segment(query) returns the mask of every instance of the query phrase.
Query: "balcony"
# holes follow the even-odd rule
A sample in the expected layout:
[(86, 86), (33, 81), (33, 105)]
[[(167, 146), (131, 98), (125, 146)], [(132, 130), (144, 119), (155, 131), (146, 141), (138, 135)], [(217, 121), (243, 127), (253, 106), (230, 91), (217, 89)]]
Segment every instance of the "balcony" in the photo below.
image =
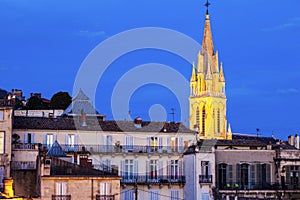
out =
[(52, 200), (71, 200), (71, 195), (52, 195)]
[(124, 153), (133, 153), (158, 154), (179, 154), (183, 153), (186, 147), (181, 146), (183, 147), (162, 146), (158, 147), (158, 146), (135, 145), (134, 145), (60, 145), (65, 152), (89, 152), (95, 154), (99, 153), (100, 154)]
[(115, 198), (115, 196), (113, 195), (96, 195), (96, 200), (114, 200)]
[(121, 183), (124, 184), (136, 184), (134, 183), (141, 184), (185, 184), (185, 176), (159, 176), (155, 177), (147, 176), (122, 176)]
[(272, 182), (274, 183), (260, 182), (251, 182), (246, 184), (240, 183), (226, 183), (228, 184), (218, 183), (218, 185), (217, 183), (219, 190), (300, 190), (300, 185), (296, 184), (288, 184), (282, 185), (278, 183)]
[(11, 169), (14, 170), (35, 170), (36, 168), (36, 162), (34, 161), (12, 161), (11, 164)]
[(211, 184), (212, 182), (212, 175), (199, 175), (199, 183), (206, 183)]
[(13, 144), (12, 146), (12, 150), (38, 150), (38, 144), (21, 143), (16, 143), (18, 144)]

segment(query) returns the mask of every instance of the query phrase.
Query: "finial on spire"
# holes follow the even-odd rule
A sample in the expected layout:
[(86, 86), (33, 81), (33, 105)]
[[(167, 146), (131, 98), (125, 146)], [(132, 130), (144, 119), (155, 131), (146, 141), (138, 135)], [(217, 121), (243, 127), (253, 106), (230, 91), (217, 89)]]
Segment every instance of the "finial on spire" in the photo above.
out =
[(210, 4), (209, 0), (207, 0), (207, 1), (204, 5), (206, 8), (207, 6), (206, 14), (208, 15), (209, 14), (208, 9), (211, 4)]

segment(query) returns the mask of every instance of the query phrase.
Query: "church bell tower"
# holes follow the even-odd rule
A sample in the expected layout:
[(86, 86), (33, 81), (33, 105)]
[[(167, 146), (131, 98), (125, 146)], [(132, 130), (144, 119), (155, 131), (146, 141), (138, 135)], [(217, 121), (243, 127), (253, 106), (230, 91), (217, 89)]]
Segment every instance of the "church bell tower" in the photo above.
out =
[(207, 2), (205, 5), (207, 9), (204, 28), (204, 33), (202, 41), (202, 47), (197, 56), (198, 62), (192, 65), (192, 75), (190, 81), (190, 95), (189, 99), (190, 107), (190, 129), (198, 132), (201, 139), (219, 139), (223, 140), (228, 139), (229, 141), (232, 137), (230, 125), (227, 126), (226, 108), (225, 80), (222, 63), (219, 64), (218, 51), (215, 51), (212, 36), (210, 21), (210, 17), (208, 11), (208, 6), (211, 5)]

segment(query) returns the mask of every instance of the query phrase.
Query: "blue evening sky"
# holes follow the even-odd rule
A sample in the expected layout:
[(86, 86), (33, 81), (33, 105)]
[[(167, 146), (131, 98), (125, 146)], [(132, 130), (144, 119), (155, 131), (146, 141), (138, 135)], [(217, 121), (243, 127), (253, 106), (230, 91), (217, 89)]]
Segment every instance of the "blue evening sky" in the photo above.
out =
[[(175, 30), (189, 36), (201, 43), (205, 13), (204, 0), (89, 0), (85, 1), (63, 0), (0, 0), (0, 71), (1, 75), (0, 87), (9, 91), (13, 88), (22, 89), (27, 98), (30, 92), (41, 92), (44, 97), (49, 98), (58, 91), (67, 91), (72, 95), (73, 85), (77, 72), (86, 56), (102, 41), (125, 30), (142, 27), (161, 27)], [(224, 0), (220, 1), (212, 0), (210, 10), (212, 28), (215, 47), (219, 52), (220, 59), (223, 63), (227, 87), (227, 117), (232, 127), (233, 132), (246, 133), (254, 133), (258, 127), (263, 135), (270, 135), (274, 133), (276, 137), (285, 137), (290, 134), (300, 133), (300, 120), (299, 116), (300, 106), (300, 41), (300, 0), (282, 0)], [(127, 119), (127, 113), (119, 113), (113, 116), (111, 110), (111, 97), (114, 86), (121, 77), (129, 70), (136, 66), (148, 63), (159, 63), (170, 66), (178, 71), (189, 80), (191, 73), (191, 67), (189, 63), (174, 54), (157, 50), (150, 49), (131, 52), (121, 57), (111, 64), (99, 82), (94, 102), (99, 112), (107, 115), (107, 119)], [(153, 104), (161, 104), (166, 110), (167, 121), (172, 121), (171, 108), (175, 108), (175, 121), (181, 121), (181, 110), (175, 95), (168, 88), (153, 84), (141, 87), (132, 95), (129, 104), (132, 118), (140, 116), (145, 120), (149, 119), (149, 110)], [(182, 121), (186, 123), (189, 118), (183, 117)], [(158, 76), (168, 76), (168, 74), (158, 74)]]

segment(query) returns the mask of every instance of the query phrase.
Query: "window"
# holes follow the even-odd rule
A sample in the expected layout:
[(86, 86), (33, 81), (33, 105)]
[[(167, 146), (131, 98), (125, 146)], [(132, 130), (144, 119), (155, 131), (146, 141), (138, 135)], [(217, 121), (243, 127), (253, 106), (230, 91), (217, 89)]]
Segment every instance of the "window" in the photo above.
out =
[(107, 182), (101, 182), (100, 185), (100, 195), (110, 195), (111, 193), (111, 184)]
[(288, 189), (300, 189), (300, 181), (299, 177), (300, 173), (300, 166), (297, 166), (294, 165), (290, 166), (286, 166), (286, 182), (288, 186), (289, 184), (291, 188)]
[(123, 176), (122, 178), (126, 180), (130, 180), (134, 181), (136, 177), (138, 170), (138, 162), (139, 161), (130, 159), (126, 159), (122, 161), (122, 176)]
[(53, 134), (46, 134), (44, 140), (44, 144), (48, 147), (46, 148), (51, 148), (54, 143), (54, 142), (56, 139), (55, 135)]
[(201, 172), (202, 174), (200, 175), (204, 175), (207, 179), (209, 175), (210, 175), (209, 168), (209, 162), (207, 161), (201, 161)]
[(101, 163), (101, 170), (108, 172), (111, 172), (112, 168), (111, 170), (111, 160), (109, 159), (103, 159)]
[(134, 139), (133, 136), (126, 136), (125, 141), (126, 139), (126, 151), (131, 151), (132, 153), (134, 146), (133, 148), (134, 143)]
[(237, 182), (240, 188), (242, 189), (246, 189), (250, 188), (250, 165), (248, 164), (237, 164), (237, 168), (236, 170), (237, 174), (236, 179), (237, 177)]
[(171, 160), (170, 163), (170, 171), (169, 176), (172, 176), (170, 177), (173, 181), (175, 179), (176, 181), (179, 177), (179, 160)]
[(170, 200), (179, 200), (180, 198), (179, 194), (179, 190), (171, 190), (171, 192), (170, 197), (171, 195)]
[(157, 190), (150, 190), (150, 200), (159, 200), (160, 199), (159, 196), (159, 191)]
[(34, 134), (32, 133), (26, 133), (24, 136), (24, 143), (27, 144), (33, 144), (34, 142)]
[(134, 191), (132, 190), (125, 190), (123, 193), (122, 198), (120, 199), (125, 200), (134, 200)]
[(226, 186), (230, 187), (232, 185), (228, 185), (226, 184), (231, 184), (227, 182), (227, 164), (221, 163), (223, 164), (219, 164), (218, 167), (218, 180), (219, 188), (222, 189), (228, 187)]
[(162, 137), (149, 137), (147, 138), (148, 144), (148, 152), (161, 152), (162, 148)]
[(4, 119), (4, 111), (2, 110), (0, 110), (0, 121), (3, 121)]
[(158, 177), (158, 160), (150, 160), (150, 177), (148, 178), (153, 179), (157, 179)]
[(202, 133), (201, 131), (202, 136), (205, 136), (205, 130), (206, 132), (205, 127), (206, 112), (205, 108), (203, 105), (202, 112)]
[(184, 148), (183, 138), (181, 137), (169, 137), (168, 140), (168, 151), (169, 153), (174, 152), (182, 153)]
[(5, 132), (1, 131), (0, 132), (0, 154), (4, 154), (5, 152)]
[(56, 195), (66, 195), (67, 189), (67, 183), (65, 182), (56, 182)]

